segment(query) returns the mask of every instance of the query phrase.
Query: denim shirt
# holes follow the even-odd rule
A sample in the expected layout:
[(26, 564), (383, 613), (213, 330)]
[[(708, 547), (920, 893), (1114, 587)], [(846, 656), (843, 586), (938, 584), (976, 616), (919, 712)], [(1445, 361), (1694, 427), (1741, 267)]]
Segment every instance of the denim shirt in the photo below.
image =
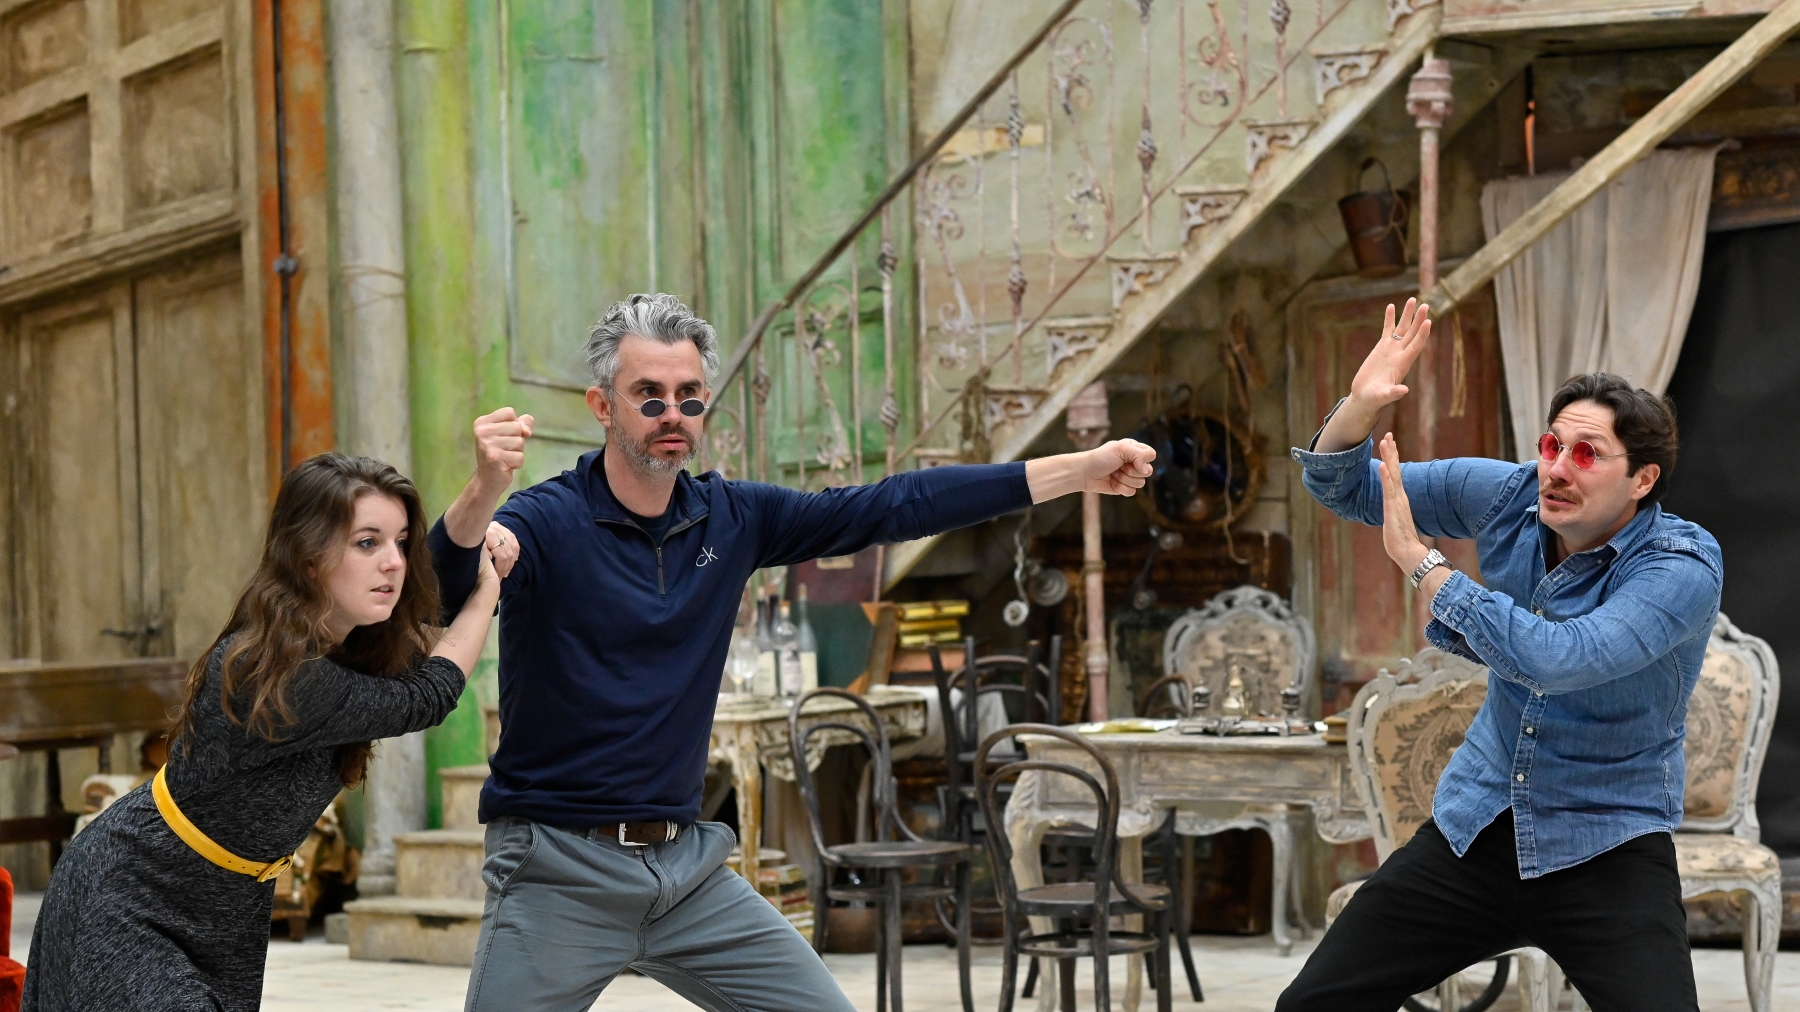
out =
[[(1683, 818), (1685, 715), (1720, 603), (1722, 552), (1710, 533), (1653, 505), (1638, 512), (1607, 544), (1573, 555), (1546, 572), (1547, 551), (1556, 535), (1539, 521), (1537, 465), (1461, 457), (1400, 466), (1417, 529), (1424, 536), (1475, 539), (1484, 586), (1459, 571), (1448, 578), (1433, 599), (1426, 637), (1434, 645), (1490, 667), (1487, 699), (1436, 786), (1433, 818), (1459, 857), (1500, 813), (1513, 809), (1519, 875), (1528, 879), (1577, 865), (1641, 834), (1673, 831)], [(1304, 485), (1320, 503), (1342, 518), (1378, 527), (1383, 521), (1383, 493), (1370, 439), (1354, 449), (1329, 454), (1292, 450), (1304, 469)]]

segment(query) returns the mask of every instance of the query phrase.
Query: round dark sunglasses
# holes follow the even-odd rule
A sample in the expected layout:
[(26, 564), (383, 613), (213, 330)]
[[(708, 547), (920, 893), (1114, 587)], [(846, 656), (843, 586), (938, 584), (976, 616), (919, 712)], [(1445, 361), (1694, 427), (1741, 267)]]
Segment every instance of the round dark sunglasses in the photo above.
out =
[(652, 398), (637, 406), (643, 415), (650, 418), (659, 418), (671, 407), (677, 407), (681, 414), (690, 417), (701, 416), (706, 410), (705, 402), (697, 398), (690, 397), (674, 405), (660, 398)]
[[(1597, 460), (1626, 456), (1626, 453), (1602, 455), (1597, 453), (1595, 448), (1589, 441), (1583, 440), (1567, 447), (1571, 461), (1580, 470), (1590, 470)], [(1548, 463), (1556, 461), (1565, 447), (1553, 433), (1546, 432), (1540, 439), (1539, 444), (1540, 458)]]

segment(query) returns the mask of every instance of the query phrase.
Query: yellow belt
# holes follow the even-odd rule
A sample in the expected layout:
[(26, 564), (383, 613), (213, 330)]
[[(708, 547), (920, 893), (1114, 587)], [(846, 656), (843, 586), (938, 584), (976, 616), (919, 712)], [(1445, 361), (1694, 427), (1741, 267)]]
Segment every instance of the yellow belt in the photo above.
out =
[(276, 878), (292, 864), (292, 856), (284, 856), (272, 862), (262, 863), (251, 861), (235, 855), (215, 842), (189, 820), (176, 804), (166, 784), (164, 765), (156, 774), (153, 783), (153, 795), (159, 811), (172, 830), (197, 853), (211, 862), (227, 870), (253, 877), (260, 882), (268, 881)]

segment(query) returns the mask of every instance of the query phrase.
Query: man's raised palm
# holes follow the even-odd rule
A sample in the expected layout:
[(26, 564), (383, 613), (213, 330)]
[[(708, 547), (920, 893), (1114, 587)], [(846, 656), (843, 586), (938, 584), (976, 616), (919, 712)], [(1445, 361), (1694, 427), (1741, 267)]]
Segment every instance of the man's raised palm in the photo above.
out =
[(1351, 387), (1351, 396), (1368, 407), (1378, 408), (1397, 401), (1410, 391), (1403, 381), (1424, 347), (1430, 332), (1429, 307), (1409, 298), (1396, 325), (1395, 310), (1391, 304), (1387, 307), (1382, 335), (1355, 375)]

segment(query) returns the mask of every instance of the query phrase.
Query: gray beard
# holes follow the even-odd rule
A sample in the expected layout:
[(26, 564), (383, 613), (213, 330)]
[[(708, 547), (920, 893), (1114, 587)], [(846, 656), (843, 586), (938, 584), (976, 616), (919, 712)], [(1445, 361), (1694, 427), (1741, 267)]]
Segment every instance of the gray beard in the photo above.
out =
[[(669, 458), (652, 453), (649, 447), (649, 440), (637, 441), (617, 430), (608, 430), (609, 444), (616, 445), (635, 472), (650, 477), (669, 477), (682, 471), (697, 454), (697, 446), (690, 444), (687, 452), (679, 458)], [(652, 434), (651, 439), (661, 435), (660, 430)]]

